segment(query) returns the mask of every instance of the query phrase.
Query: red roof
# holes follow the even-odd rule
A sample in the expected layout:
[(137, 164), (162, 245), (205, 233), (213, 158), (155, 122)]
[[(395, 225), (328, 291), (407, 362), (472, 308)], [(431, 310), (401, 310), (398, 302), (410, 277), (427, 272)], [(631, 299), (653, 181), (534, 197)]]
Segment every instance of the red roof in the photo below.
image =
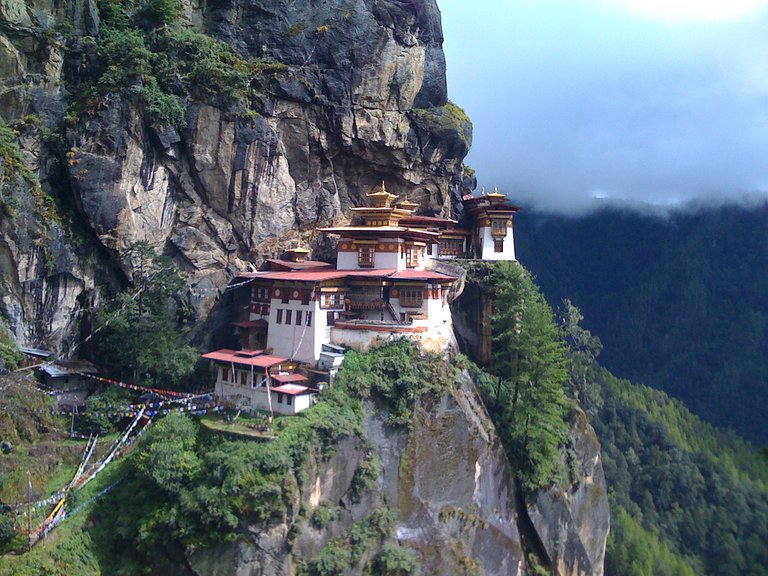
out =
[(294, 396), (310, 393), (315, 393), (316, 390), (305, 386), (293, 384), (287, 384), (271, 388), (271, 392), (276, 392)]
[(287, 362), (287, 358), (277, 357), (263, 354), (262, 350), (242, 350), (238, 351), (227, 349), (222, 349), (202, 355), (202, 358), (219, 361), (263, 368), (267, 368)]
[(267, 262), (269, 263), (271, 272), (272, 271), (299, 270), (320, 269), (331, 267), (332, 265), (326, 262), (310, 260), (299, 262), (277, 259), (268, 259)]
[(365, 270), (346, 270), (348, 276), (357, 277), (388, 277), (396, 272), (396, 269), (369, 269)]
[(260, 272), (257, 277), (269, 280), (288, 281), (319, 282), (326, 280), (346, 278), (376, 278), (409, 279), (439, 280), (454, 281), (455, 277), (433, 272), (425, 271), (386, 269), (359, 269), (341, 270), (334, 269), (330, 270), (291, 271), (283, 272)]
[(271, 378), (276, 381), (282, 384), (287, 384), (295, 382), (305, 382), (309, 379), (304, 375), (293, 373), (294, 374), (276, 375), (272, 375)]
[(429, 271), (420, 271), (408, 269), (399, 271), (388, 277), (397, 280), (432, 280), (450, 282), (456, 280), (456, 277)]
[(343, 278), (349, 273), (346, 271), (339, 271), (335, 269), (329, 270), (319, 270), (299, 271), (301, 270), (278, 272), (266, 272), (259, 274), (259, 278), (271, 280), (298, 281), (312, 281), (316, 282), (334, 279)]

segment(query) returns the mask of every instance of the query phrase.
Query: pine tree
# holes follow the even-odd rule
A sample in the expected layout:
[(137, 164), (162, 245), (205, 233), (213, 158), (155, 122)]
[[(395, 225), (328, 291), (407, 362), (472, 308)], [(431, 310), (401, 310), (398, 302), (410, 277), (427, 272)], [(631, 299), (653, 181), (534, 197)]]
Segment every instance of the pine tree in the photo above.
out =
[(170, 261), (157, 255), (147, 242), (137, 242), (131, 248), (129, 253), (134, 267), (133, 287), (117, 296), (115, 300), (103, 308), (97, 315), (98, 324), (106, 327), (96, 345), (100, 363), (122, 378), (155, 382), (163, 387), (177, 387), (193, 370), (198, 355), (193, 348), (183, 343), (173, 299), (183, 285), (183, 280)]
[(559, 450), (567, 438), (567, 402), (564, 392), (564, 386), (568, 378), (568, 364), (565, 345), (560, 332), (554, 323), (552, 311), (524, 269), (515, 263), (502, 262), (494, 264), (490, 280), (494, 290), (493, 339), (493, 359), (491, 371), (497, 379), (496, 386), (490, 409), (496, 416), (495, 420), (513, 460), (520, 465), (519, 476), (525, 487), (532, 489), (539, 488), (554, 478), (559, 465)]

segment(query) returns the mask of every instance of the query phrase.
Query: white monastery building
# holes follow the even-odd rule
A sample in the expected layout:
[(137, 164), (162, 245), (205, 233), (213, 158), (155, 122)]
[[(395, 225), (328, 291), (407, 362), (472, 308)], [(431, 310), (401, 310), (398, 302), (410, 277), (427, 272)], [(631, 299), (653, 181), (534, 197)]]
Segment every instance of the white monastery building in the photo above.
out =
[(235, 279), (238, 319), (231, 324), (238, 330), (243, 351), (221, 350), (205, 355), (217, 368), (216, 394), (230, 399), (240, 397), (254, 407), (291, 415), (309, 406), (313, 390), (307, 377), (293, 372), (299, 366), (312, 370), (324, 366), (331, 356), (334, 369), (338, 367), (338, 346), (364, 350), (380, 338), (410, 337), (426, 350), (440, 352), (455, 344), (448, 295), (456, 277), (430, 270), (430, 260), (468, 257), (489, 260), (515, 260), (511, 216), (519, 210), (498, 193), (462, 199), (471, 228), (459, 228), (455, 220), (415, 215), (416, 204), (406, 201), (395, 202), (398, 197), (386, 191), (383, 183), (367, 195), (371, 206), (352, 208), (352, 225), (318, 229), (323, 233), (338, 236), (337, 266), (324, 262), (307, 260), (308, 250), (298, 249), (288, 251), (284, 259), (268, 259), (262, 271), (242, 273)]

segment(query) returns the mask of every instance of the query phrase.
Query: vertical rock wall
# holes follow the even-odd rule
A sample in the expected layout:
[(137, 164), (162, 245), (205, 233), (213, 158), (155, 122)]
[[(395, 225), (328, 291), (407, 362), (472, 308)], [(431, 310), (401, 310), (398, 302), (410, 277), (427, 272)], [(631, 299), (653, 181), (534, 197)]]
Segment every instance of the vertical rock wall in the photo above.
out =
[[(95, 0), (68, 0), (54, 4), (36, 0), (3, 0), (0, 11), (0, 119), (10, 123), (34, 113), (48, 132), (59, 129), (66, 137), (53, 143), (39, 135), (33, 147), (65, 168), (59, 173), (44, 163), (32, 165), (46, 190), (70, 203), (94, 255), (88, 263), (71, 242), (65, 244), (74, 264), (67, 289), (44, 289), (47, 294), (62, 294), (61, 311), (73, 310), (72, 297), (93, 289), (94, 277), (122, 284), (133, 275), (126, 248), (142, 239), (174, 258), (188, 279), (187, 301), (204, 321), (218, 299), (218, 289), (236, 273), (295, 244), (318, 245), (314, 227), (344, 220), (348, 207), (362, 203), (365, 192), (384, 179), (389, 189), (421, 204), (426, 213), (445, 213), (462, 186), (461, 163), (471, 144), (471, 123), (447, 103), (440, 15), (434, 0), (400, 1), (335, 0), (327, 2), (260, 1), (182, 2), (181, 24), (228, 42), (240, 55), (283, 63), (282, 71), (258, 82), (258, 96), (251, 104), (258, 114), (246, 117), (219, 103), (187, 100), (185, 129), (154, 124), (136, 97), (109, 95), (88, 111), (64, 123), (64, 111), (93, 74), (94, 53), (87, 37), (99, 35), (100, 17)], [(47, 271), (14, 258), (3, 270), (6, 287), (2, 308), (20, 342), (62, 348), (77, 324), (74, 317), (55, 319), (50, 327), (38, 319), (44, 301), (39, 294), (21, 294), (17, 286), (30, 278), (48, 284)], [(8, 255), (17, 240), (12, 222), (0, 240)]]

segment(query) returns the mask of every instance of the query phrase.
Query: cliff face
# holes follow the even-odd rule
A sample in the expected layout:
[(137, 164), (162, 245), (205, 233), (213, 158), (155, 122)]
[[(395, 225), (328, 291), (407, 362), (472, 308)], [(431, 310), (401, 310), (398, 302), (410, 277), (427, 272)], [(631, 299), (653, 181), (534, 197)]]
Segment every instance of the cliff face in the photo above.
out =
[[(515, 486), (512, 467), (469, 377), (465, 377), (463, 387), (417, 403), (409, 427), (391, 428), (372, 404), (366, 405), (366, 449), (357, 441), (343, 441), (329, 459), (312, 463), (302, 488), (298, 491), (286, 519), (265, 529), (253, 530), (249, 538), (194, 554), (190, 560), (191, 573), (200, 576), (239, 574), (272, 576), (295, 575), (298, 565), (316, 558), (325, 545), (348, 532), (353, 523), (370, 516), (374, 510), (386, 506), (395, 513), (395, 536), (400, 545), (415, 551), (423, 575), (521, 575), (535, 573), (535, 566), (551, 565), (553, 575), (602, 575), (604, 550), (608, 529), (607, 497), (596, 437), (584, 418), (576, 418), (572, 433), (578, 466), (577, 476), (571, 485), (556, 485), (533, 496), (529, 502)], [(356, 468), (373, 451), (382, 464), (374, 487), (357, 501), (350, 496)], [(297, 513), (302, 507), (310, 515), (320, 504), (340, 508), (335, 520), (319, 531)], [(344, 573), (362, 575), (365, 562), (360, 561)], [(534, 539), (544, 549), (537, 553), (530, 544)]]
[[(124, 283), (133, 270), (126, 249), (135, 241), (144, 240), (173, 257), (188, 279), (187, 301), (205, 320), (221, 287), (237, 272), (296, 243), (318, 244), (313, 228), (343, 219), (348, 207), (362, 202), (363, 193), (384, 179), (389, 190), (420, 203), (427, 213), (443, 213), (462, 188), (461, 162), (471, 143), (471, 124), (455, 106), (447, 103), (439, 10), (433, 0), (411, 2), (346, 0), (318, 3), (239, 1), (182, 3), (182, 25), (225, 41), (242, 57), (264, 59), (281, 65), (272, 76), (251, 80), (256, 89), (248, 114), (217, 99), (186, 98), (184, 129), (153, 121), (139, 98), (126, 94), (106, 94), (76, 117), (63, 118), (65, 110), (104, 64), (95, 55), (91, 38), (99, 34), (101, 16), (94, 0), (70, 0), (52, 5), (43, 1), (6, 0), (0, 4), (0, 119), (9, 124), (33, 116), (20, 130), (29, 168), (39, 177), (44, 192), (58, 199), (72, 219), (85, 223), (82, 232), (90, 257), (80, 251), (66, 222), (42, 225), (34, 254), (24, 249), (23, 216), (13, 214), (1, 231), (2, 309), (19, 340), (61, 349), (73, 331), (79, 306), (93, 304), (94, 279)], [(53, 261), (70, 258), (66, 278), (40, 263), (45, 253)], [(43, 318), (49, 309), (59, 310), (55, 318)]]

